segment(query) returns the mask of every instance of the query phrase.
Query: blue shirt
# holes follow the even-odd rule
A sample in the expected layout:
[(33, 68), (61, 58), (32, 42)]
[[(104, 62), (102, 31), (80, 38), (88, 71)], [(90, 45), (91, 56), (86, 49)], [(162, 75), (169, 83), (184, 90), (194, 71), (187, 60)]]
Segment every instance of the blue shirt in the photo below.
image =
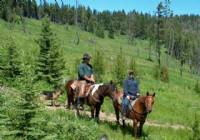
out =
[(124, 87), (124, 93), (127, 97), (127, 95), (132, 96), (137, 96), (137, 93), (139, 93), (139, 89), (138, 82), (132, 78), (128, 77), (124, 82), (123, 89)]

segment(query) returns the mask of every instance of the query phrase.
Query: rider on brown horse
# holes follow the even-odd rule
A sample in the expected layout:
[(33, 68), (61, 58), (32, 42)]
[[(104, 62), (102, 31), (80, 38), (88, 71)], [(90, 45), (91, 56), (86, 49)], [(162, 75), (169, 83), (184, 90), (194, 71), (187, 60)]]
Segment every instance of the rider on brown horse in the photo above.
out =
[(138, 82), (134, 79), (134, 75), (132, 74), (134, 74), (132, 70), (131, 69), (128, 73), (128, 77), (124, 82), (123, 86), (124, 92), (124, 94), (122, 102), (122, 120), (124, 120), (126, 115), (127, 110), (130, 103), (130, 100), (135, 100), (139, 95), (139, 89)]
[(90, 85), (95, 83), (95, 79), (94, 78), (92, 65), (89, 63), (91, 58), (91, 56), (87, 53), (86, 52), (83, 56), (82, 60), (83, 60), (81, 64), (79, 65), (78, 70), (78, 80), (80, 81), (78, 85), (78, 92), (79, 90), (77, 97), (77, 107), (80, 108), (80, 98), (83, 98), (87, 96), (88, 95), (85, 95), (87, 91), (86, 88), (87, 85)]

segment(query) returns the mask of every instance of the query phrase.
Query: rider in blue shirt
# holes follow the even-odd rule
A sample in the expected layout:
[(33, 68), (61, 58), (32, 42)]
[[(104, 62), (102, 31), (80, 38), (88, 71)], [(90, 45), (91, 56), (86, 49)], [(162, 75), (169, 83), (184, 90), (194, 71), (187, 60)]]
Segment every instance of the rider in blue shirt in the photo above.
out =
[(122, 102), (122, 118), (124, 121), (125, 117), (128, 107), (130, 100), (135, 100), (139, 95), (139, 87), (138, 83), (134, 78), (134, 73), (131, 69), (128, 73), (128, 77), (124, 82), (123, 86), (124, 92), (124, 94)]

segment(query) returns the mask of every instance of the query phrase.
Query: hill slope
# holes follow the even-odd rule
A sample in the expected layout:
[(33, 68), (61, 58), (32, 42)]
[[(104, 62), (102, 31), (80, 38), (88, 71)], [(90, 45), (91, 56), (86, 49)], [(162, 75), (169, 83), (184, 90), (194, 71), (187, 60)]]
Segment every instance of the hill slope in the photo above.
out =
[[(191, 127), (195, 113), (200, 116), (199, 107), (200, 109), (200, 96), (194, 92), (194, 88), (197, 76), (189, 74), (186, 65), (182, 76), (180, 77), (178, 63), (175, 59), (168, 57), (163, 53), (162, 58), (162, 63), (169, 65), (169, 70), (170, 80), (168, 84), (154, 79), (154, 72), (156, 63), (148, 61), (146, 59), (148, 55), (148, 41), (144, 40), (135, 40), (135, 44), (133, 45), (128, 44), (125, 36), (116, 36), (114, 40), (109, 38), (101, 39), (87, 32), (84, 32), (73, 26), (68, 26), (68, 30), (64, 25), (52, 24), (53, 31), (57, 34), (60, 44), (64, 51), (66, 62), (66, 67), (65, 80), (75, 76), (74, 72), (75, 62), (77, 59), (81, 59), (83, 53), (87, 52), (93, 55), (96, 49), (100, 49), (103, 53), (104, 59), (106, 64), (105, 69), (106, 73), (104, 76), (104, 81), (107, 82), (112, 79), (112, 74), (113, 62), (121, 47), (123, 48), (123, 53), (126, 57), (127, 63), (130, 59), (133, 56), (136, 61), (138, 73), (139, 72), (141, 93), (144, 94), (148, 91), (152, 92), (156, 92), (156, 99), (153, 112), (151, 114), (148, 118), (149, 119), (160, 123), (179, 124)], [(6, 39), (11, 35), (16, 43), (21, 56), (22, 61), (26, 61), (33, 64), (34, 60), (37, 56), (39, 48), (35, 40), (39, 38), (41, 27), (41, 21), (32, 20), (28, 19), (26, 23), (26, 33), (23, 32), (21, 25), (17, 25), (12, 29), (10, 29), (10, 25), (0, 19), (0, 45), (5, 43)], [(144, 132), (149, 136), (153, 136), (149, 139), (173, 139), (177, 132), (172, 129), (145, 127)], [(115, 128), (102, 124), (99, 129), (104, 129), (110, 131), (109, 137), (113, 135), (116, 136), (115, 139), (122, 138), (122, 134), (116, 134), (120, 132), (119, 127), (115, 132)], [(110, 100), (106, 99), (102, 109), (103, 112), (109, 113), (114, 111)], [(188, 139), (189, 131), (186, 135), (184, 130), (179, 130), (177, 139), (180, 139), (183, 134), (183, 138)], [(76, 33), (78, 30), (80, 37), (80, 44), (75, 46), (74, 42), (76, 39)], [(47, 87), (42, 85), (40, 85), (41, 91)], [(60, 100), (62, 103), (66, 97), (64, 96)], [(155, 62), (154, 52), (152, 56)]]

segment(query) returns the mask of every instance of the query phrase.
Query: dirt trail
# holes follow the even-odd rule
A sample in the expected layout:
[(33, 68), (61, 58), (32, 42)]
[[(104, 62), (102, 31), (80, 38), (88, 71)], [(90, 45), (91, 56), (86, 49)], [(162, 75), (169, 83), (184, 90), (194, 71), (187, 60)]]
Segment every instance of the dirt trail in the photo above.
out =
[[(162, 124), (158, 123), (155, 121), (147, 120), (145, 123), (145, 125), (156, 127), (166, 128), (170, 128), (178, 130), (179, 129), (186, 129), (190, 130), (192, 129), (188, 127), (183, 125), (178, 124), (174, 124), (172, 125), (168, 123)], [(100, 120), (103, 121), (111, 122), (115, 122), (116, 120), (115, 114), (109, 113), (100, 112)], [(60, 109), (68, 111), (72, 111), (72, 112), (76, 113), (75, 110), (66, 110), (65, 107), (62, 106), (58, 107), (53, 107), (47, 106), (46, 108), (50, 110), (55, 110)], [(81, 114), (84, 114), (90, 117), (90, 112), (88, 111), (80, 111)], [(126, 121), (126, 125), (127, 123), (131, 125), (132, 125), (132, 121), (129, 119), (127, 119)]]

